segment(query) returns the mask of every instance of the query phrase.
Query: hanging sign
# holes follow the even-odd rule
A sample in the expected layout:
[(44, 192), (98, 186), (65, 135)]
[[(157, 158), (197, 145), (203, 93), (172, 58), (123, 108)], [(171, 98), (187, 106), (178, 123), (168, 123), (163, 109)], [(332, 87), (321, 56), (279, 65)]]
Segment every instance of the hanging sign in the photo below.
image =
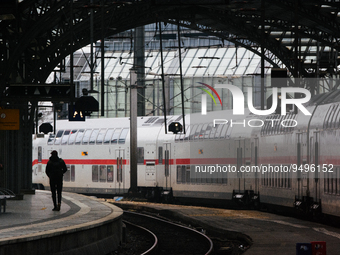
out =
[(0, 130), (19, 130), (20, 124), (19, 118), (20, 114), (20, 113), (19, 109), (0, 109)]

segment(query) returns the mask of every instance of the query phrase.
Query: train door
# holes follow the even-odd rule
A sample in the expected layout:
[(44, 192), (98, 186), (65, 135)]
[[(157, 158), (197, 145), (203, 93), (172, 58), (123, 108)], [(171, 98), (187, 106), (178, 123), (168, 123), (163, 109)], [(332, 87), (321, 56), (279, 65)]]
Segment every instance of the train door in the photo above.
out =
[(254, 199), (254, 192), (253, 188), (254, 179), (254, 175), (250, 171), (246, 170), (249, 169), (251, 164), (251, 144), (250, 139), (239, 139), (235, 141), (236, 153), (237, 175), (234, 184), (233, 199), (238, 203), (244, 206), (248, 206), (252, 204)]
[(145, 180), (148, 181), (152, 181), (154, 186), (156, 179), (156, 167), (155, 163), (156, 151), (156, 144), (146, 144), (145, 149), (146, 152), (145, 153), (144, 158), (146, 162), (145, 176)]
[(320, 135), (319, 131), (314, 131), (310, 138), (309, 147), (309, 167), (312, 169), (309, 171), (311, 176), (309, 177), (310, 185), (310, 194), (313, 204), (310, 206), (312, 214), (317, 217), (321, 214), (321, 210), (320, 183), (319, 177), (320, 173), (318, 172), (319, 158), (319, 151), (320, 139)]
[[(250, 167), (252, 163), (251, 152), (251, 143), (250, 139), (245, 139), (244, 142), (244, 163), (246, 167)], [(247, 170), (244, 174), (245, 182), (245, 190), (249, 190), (249, 191), (253, 190), (254, 182), (253, 184), (254, 177), (252, 172), (246, 169)]]
[(124, 149), (116, 149), (115, 151), (116, 159), (117, 179), (116, 177), (117, 182), (117, 186), (116, 186), (118, 190), (116, 191), (120, 194), (124, 193), (125, 185), (125, 175), (124, 177), (125, 172), (124, 169), (125, 153)]
[(37, 157), (38, 163), (35, 167), (34, 170), (34, 174), (37, 175), (42, 173), (42, 146), (38, 146), (37, 151)]
[(171, 144), (169, 143), (164, 143), (163, 146), (164, 158), (163, 156), (164, 162), (164, 168), (165, 186), (166, 190), (167, 190), (171, 188)]
[(237, 172), (236, 187), (235, 185), (236, 190), (239, 194), (243, 194), (245, 190), (245, 176), (241, 168), (244, 164), (245, 143), (245, 141), (244, 139), (240, 139), (235, 141), (236, 143), (236, 156)]
[[(255, 137), (252, 142), (251, 146), (252, 154), (252, 165), (256, 166), (257, 168), (258, 164), (258, 159), (259, 145), (259, 141), (258, 137)], [(254, 178), (254, 185), (253, 190), (254, 188), (254, 193), (258, 195), (259, 194), (260, 174), (262, 173), (258, 173), (256, 170), (253, 174)]]
[(300, 210), (301, 212), (306, 213), (309, 209), (310, 203), (309, 176), (309, 172), (304, 170), (305, 166), (309, 166), (308, 157), (308, 137), (306, 132), (300, 132), (296, 134), (296, 158), (297, 156), (296, 166), (294, 163), (294, 167), (296, 171), (296, 175), (293, 174), (292, 181), (296, 183), (295, 187), (295, 202), (294, 204), (296, 209)]

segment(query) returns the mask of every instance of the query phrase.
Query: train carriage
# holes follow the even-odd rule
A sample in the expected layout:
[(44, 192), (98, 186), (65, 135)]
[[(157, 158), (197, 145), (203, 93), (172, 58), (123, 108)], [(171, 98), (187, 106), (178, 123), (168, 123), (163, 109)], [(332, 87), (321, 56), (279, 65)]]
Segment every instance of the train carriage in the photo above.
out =
[[(193, 114), (185, 116), (186, 133), (164, 133), (164, 118), (155, 116), (147, 117), (138, 117), (137, 126), (138, 132), (137, 157), (137, 183), (139, 191), (147, 198), (168, 200), (172, 198), (223, 203), (231, 202), (246, 206), (258, 207), (259, 204), (316, 216), (322, 213), (339, 217), (340, 190), (339, 171), (340, 167), (339, 154), (340, 118), (340, 91), (334, 91), (329, 93), (315, 96), (304, 106), (312, 115), (290, 112), (285, 115), (273, 114), (266, 116), (259, 116), (246, 111), (245, 116), (234, 116), (230, 110), (211, 112), (207, 115)], [(83, 193), (116, 195), (128, 192), (130, 185), (130, 171), (129, 118), (119, 118), (115, 119), (90, 119), (83, 122), (57, 121), (57, 134), (35, 135), (33, 146), (33, 181), (37, 187), (49, 186), (45, 172), (45, 166), (52, 150), (57, 150), (66, 163), (69, 170), (64, 177), (65, 190)], [(168, 116), (167, 123), (176, 122), (183, 123), (182, 116)]]

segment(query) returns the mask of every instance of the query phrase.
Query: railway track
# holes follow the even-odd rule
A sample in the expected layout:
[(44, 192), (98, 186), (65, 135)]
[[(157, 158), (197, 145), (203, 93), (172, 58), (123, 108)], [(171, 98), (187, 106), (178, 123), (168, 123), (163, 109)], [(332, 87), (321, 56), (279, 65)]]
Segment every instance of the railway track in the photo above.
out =
[(213, 244), (209, 237), (202, 233), (194, 229), (175, 223), (169, 221), (145, 214), (127, 211), (124, 211), (123, 219), (126, 224), (134, 228), (139, 228), (145, 231), (146, 235), (152, 235), (154, 242), (149, 248), (141, 253), (142, 254), (178, 255), (183, 254), (207, 254), (205, 255), (212, 254)]

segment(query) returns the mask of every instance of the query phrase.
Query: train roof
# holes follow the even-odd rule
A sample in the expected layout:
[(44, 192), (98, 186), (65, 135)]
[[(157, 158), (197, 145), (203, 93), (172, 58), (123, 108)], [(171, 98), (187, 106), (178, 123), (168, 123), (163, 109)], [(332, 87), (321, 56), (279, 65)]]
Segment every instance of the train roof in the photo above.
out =
[(336, 90), (329, 92), (320, 94), (313, 96), (310, 100), (306, 105), (306, 106), (330, 104), (331, 103), (339, 103), (340, 101), (340, 90)]

